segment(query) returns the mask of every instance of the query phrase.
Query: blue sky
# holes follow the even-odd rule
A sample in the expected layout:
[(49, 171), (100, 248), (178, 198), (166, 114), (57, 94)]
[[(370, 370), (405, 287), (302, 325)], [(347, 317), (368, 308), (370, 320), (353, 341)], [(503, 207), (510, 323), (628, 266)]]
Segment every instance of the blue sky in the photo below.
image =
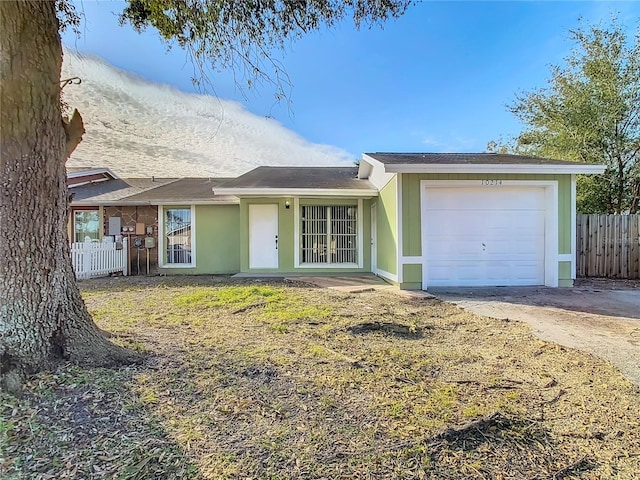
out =
[[(520, 2), (420, 2), (411, 7), (403, 17), (386, 23), (383, 28), (355, 30), (347, 21), (332, 30), (313, 33), (294, 43), (282, 54), (278, 53), (293, 84), (289, 103), (275, 103), (273, 86), (265, 85), (244, 93), (238, 90), (230, 73), (224, 72), (210, 76), (218, 97), (239, 101), (254, 114), (272, 117), (311, 142), (334, 145), (358, 157), (364, 151), (484, 151), (488, 141), (515, 134), (520, 130), (519, 124), (505, 108), (516, 93), (544, 86), (549, 74), (549, 64), (559, 64), (569, 52), (568, 30), (577, 26), (580, 16), (587, 23), (606, 22), (616, 12), (632, 33), (640, 18), (640, 1), (608, 2)], [(70, 31), (63, 34), (63, 43), (81, 53), (96, 55), (119, 68), (132, 72), (148, 80), (172, 85), (186, 92), (198, 91), (191, 82), (194, 72), (184, 52), (175, 46), (169, 53), (153, 29), (139, 35), (128, 25), (119, 27), (115, 14), (123, 10), (122, 1), (76, 1), (77, 9), (85, 15), (79, 40)]]

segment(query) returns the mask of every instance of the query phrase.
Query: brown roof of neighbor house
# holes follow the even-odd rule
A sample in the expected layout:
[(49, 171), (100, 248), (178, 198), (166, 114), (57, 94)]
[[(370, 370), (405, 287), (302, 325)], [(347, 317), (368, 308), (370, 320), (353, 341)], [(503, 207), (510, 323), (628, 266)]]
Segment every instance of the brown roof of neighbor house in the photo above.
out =
[(534, 165), (576, 165), (576, 162), (567, 161), (527, 156), (493, 153), (393, 153), (378, 152), (364, 154), (384, 164), (403, 164), (408, 165), (433, 164), (448, 165), (446, 164), (473, 165), (527, 164)]
[(77, 166), (75, 167), (71, 166), (67, 166), (66, 169), (68, 173), (74, 173), (88, 171), (94, 170), (100, 167), (81, 166)]
[(220, 190), (251, 189), (279, 189), (356, 190), (377, 190), (368, 180), (357, 179), (358, 167), (267, 167), (257, 168), (245, 174), (226, 182), (219, 187)]
[(213, 188), (231, 179), (229, 178), (182, 178), (169, 183), (128, 197), (126, 201), (133, 202), (138, 202), (155, 204), (160, 203), (168, 204), (168, 203), (207, 202), (225, 202), (236, 201), (238, 198), (228, 195), (214, 195)]
[(227, 195), (214, 195), (212, 188), (217, 185), (230, 179), (228, 178), (153, 178), (128, 178), (111, 180), (94, 184), (83, 185), (69, 188), (73, 196), (71, 205), (132, 205), (200, 203), (237, 202), (238, 198)]
[(164, 178), (126, 178), (122, 179), (114, 179), (107, 181), (91, 184), (81, 185), (69, 188), (69, 192), (73, 195), (72, 204), (89, 204), (93, 205), (109, 203), (120, 202), (132, 196), (147, 190), (156, 188), (167, 183), (176, 181), (178, 179)]

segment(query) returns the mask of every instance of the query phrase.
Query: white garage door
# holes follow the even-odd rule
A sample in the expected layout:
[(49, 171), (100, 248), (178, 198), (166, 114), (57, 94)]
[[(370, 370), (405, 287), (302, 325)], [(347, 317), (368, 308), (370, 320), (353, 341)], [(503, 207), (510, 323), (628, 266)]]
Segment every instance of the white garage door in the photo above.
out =
[(501, 186), (497, 187), (432, 188), (426, 186), (423, 220), (423, 231), (426, 249), (426, 286), (490, 286), (513, 285), (544, 285), (545, 279), (545, 189), (541, 187), (517, 187)]

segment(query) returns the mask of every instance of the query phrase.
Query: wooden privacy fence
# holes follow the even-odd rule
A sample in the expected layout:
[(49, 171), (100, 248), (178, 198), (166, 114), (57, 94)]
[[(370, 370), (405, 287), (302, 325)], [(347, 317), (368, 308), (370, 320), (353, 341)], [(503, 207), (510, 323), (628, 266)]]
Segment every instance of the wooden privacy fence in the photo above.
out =
[(128, 273), (128, 251), (127, 239), (125, 238), (122, 243), (110, 242), (104, 242), (100, 243), (94, 242), (87, 238), (84, 242), (71, 243), (71, 256), (73, 266), (77, 279), (85, 279), (103, 276), (106, 276), (112, 273), (121, 272), (126, 276)]
[(577, 277), (597, 277), (635, 279), (640, 278), (640, 215), (613, 215), (583, 214), (577, 216), (577, 259)]

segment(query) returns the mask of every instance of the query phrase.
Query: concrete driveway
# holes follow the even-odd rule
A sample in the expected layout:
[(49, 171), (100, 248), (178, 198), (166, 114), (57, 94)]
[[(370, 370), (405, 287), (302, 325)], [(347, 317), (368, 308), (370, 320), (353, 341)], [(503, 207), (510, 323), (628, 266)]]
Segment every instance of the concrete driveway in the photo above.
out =
[(433, 288), (428, 291), (440, 299), (454, 303), (467, 310), (480, 315), (501, 319), (507, 318), (527, 322), (539, 338), (590, 353), (607, 360), (619, 368), (624, 375), (640, 386), (640, 287), (639, 283), (632, 283), (622, 290), (614, 290), (586, 285), (570, 288), (523, 287)]

